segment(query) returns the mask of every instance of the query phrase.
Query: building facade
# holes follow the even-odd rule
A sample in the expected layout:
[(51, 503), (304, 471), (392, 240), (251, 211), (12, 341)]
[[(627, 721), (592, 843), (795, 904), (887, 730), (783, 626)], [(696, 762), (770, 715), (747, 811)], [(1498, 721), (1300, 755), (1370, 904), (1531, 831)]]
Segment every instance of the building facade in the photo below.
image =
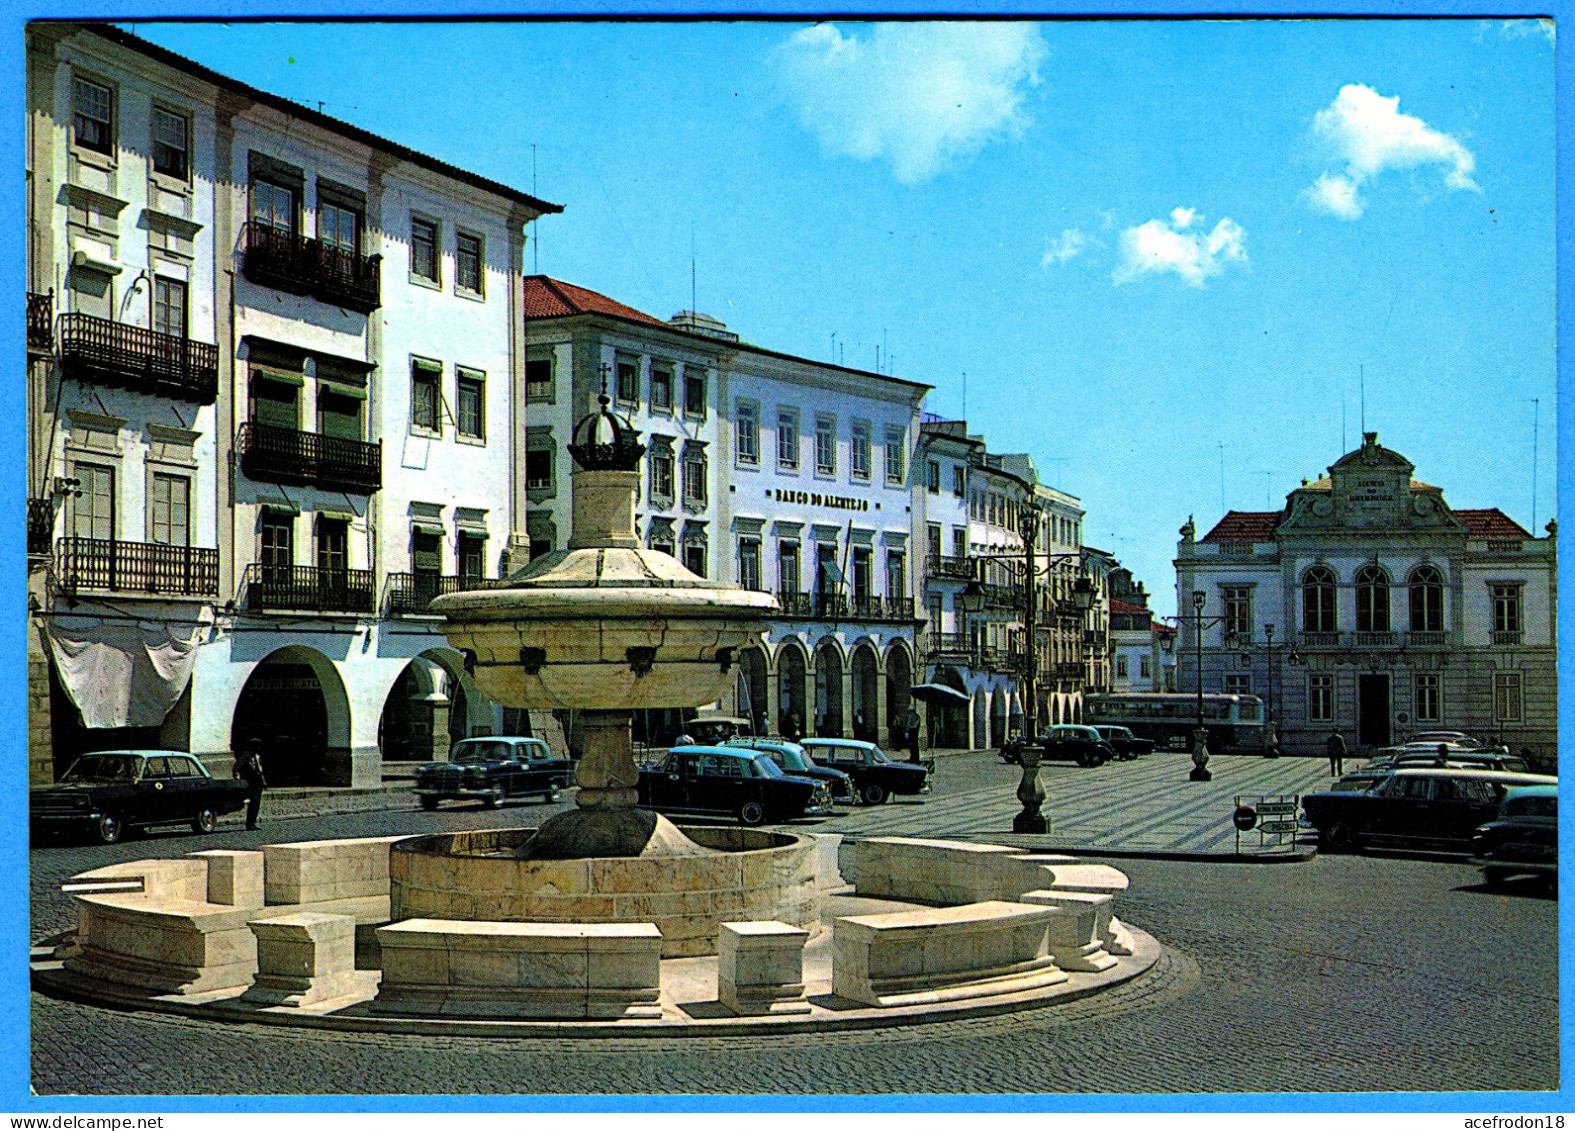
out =
[(35, 779), (46, 779), (81, 750), (116, 745), (164, 746), (221, 760), (251, 736), (268, 743), (275, 783), (376, 784), (382, 759), (440, 756), (451, 737), (500, 726), (499, 711), (472, 684), (424, 603), (464, 577), (494, 576), (508, 549), (527, 545), (513, 468), (526, 431), (511, 390), (524, 382), (522, 253), (527, 223), (554, 206), (232, 80), (110, 27), (36, 23), (28, 26), (29, 538)]
[(1191, 615), (1193, 593), (1204, 594), (1201, 676), (1205, 690), (1259, 694), (1289, 753), (1318, 753), (1332, 728), (1356, 748), (1382, 747), (1417, 731), (1451, 729), (1502, 743), (1548, 767), (1556, 765), (1556, 545), (1554, 523), (1545, 537), (1535, 537), (1498, 509), (1452, 509), (1440, 489), (1412, 478), (1413, 464), (1368, 433), (1361, 447), (1337, 460), (1326, 477), (1296, 489), (1279, 512), (1230, 512), (1200, 540), (1189, 521), (1183, 528), (1175, 566), (1183, 630), (1178, 652), (1181, 690), (1197, 689), (1197, 618)]

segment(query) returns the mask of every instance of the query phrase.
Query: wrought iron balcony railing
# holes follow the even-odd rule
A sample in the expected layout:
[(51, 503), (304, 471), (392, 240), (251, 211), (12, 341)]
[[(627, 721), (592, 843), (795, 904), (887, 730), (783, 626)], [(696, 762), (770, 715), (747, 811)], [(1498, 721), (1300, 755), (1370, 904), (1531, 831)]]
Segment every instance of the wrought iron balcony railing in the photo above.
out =
[(27, 307), (26, 332), (28, 349), (47, 353), (53, 350), (53, 292), (44, 294), (28, 293), (27, 298)]
[(1408, 647), (1442, 647), (1448, 645), (1448, 635), (1445, 631), (1431, 630), (1429, 631), (1411, 631), (1406, 634), (1406, 643)]
[(1315, 632), (1303, 631), (1301, 635), (1301, 647), (1339, 647), (1341, 640), (1341, 634), (1337, 631), (1323, 631)]
[(216, 346), (86, 314), (68, 313), (58, 318), (60, 362), (64, 375), (71, 379), (208, 404), (216, 401), (218, 385), (218, 351)]
[(1369, 631), (1358, 631), (1354, 633), (1354, 645), (1358, 647), (1393, 647), (1397, 641), (1395, 632), (1385, 630), (1377, 631)]
[(306, 566), (284, 566), (254, 563), (246, 571), (245, 607), (255, 611), (282, 610), (357, 613), (375, 613), (374, 574), (369, 570), (333, 569)]
[(177, 596), (215, 596), (218, 592), (218, 549), (168, 545), (73, 536), (58, 539), (55, 558), (55, 572), (61, 588), (68, 593), (90, 590)]
[(26, 553), (31, 556), (48, 556), (52, 548), (56, 510), (53, 498), (34, 498), (27, 500), (26, 523)]
[(1494, 630), (1491, 635), (1491, 643), (1496, 646), (1512, 645), (1517, 646), (1523, 644), (1523, 633), (1519, 630)]
[(966, 581), (974, 576), (974, 563), (965, 556), (944, 556), (930, 555), (927, 559), (927, 572), (930, 577), (947, 578)]
[(928, 634), (928, 652), (930, 656), (969, 656), (973, 650), (972, 638), (966, 633), (949, 633), (933, 632)]
[(366, 256), (252, 220), (243, 227), (243, 275), (252, 282), (289, 293), (311, 295), (324, 302), (367, 313), (380, 308), (380, 255)]
[(246, 421), (241, 427), (236, 441), (242, 473), (255, 480), (278, 483), (311, 484), (327, 490), (339, 490), (362, 494), (372, 494), (381, 488), (381, 441), (371, 443)]
[(776, 595), (784, 619), (889, 621), (896, 620), (912, 620), (915, 616), (915, 603), (913, 598), (869, 596), (849, 596), (831, 593), (779, 591)]
[(476, 576), (464, 575), (442, 575), (406, 572), (389, 574), (385, 588), (385, 606), (389, 615), (416, 615), (425, 614), (431, 601), (436, 597), (450, 593), (492, 587), (496, 582)]

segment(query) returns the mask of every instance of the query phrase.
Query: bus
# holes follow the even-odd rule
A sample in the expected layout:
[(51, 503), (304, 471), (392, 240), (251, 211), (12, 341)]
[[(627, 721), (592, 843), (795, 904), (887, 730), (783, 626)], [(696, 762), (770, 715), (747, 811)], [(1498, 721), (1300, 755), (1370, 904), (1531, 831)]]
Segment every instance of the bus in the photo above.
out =
[[(1127, 727), (1136, 735), (1154, 739), (1157, 749), (1188, 749), (1198, 718), (1198, 696), (1194, 693), (1104, 693), (1087, 695), (1084, 704), (1085, 721), (1090, 725), (1118, 725)], [(1202, 698), (1203, 717), (1211, 752), (1263, 753), (1265, 738), (1265, 719), (1261, 700), (1253, 695), (1205, 693)]]

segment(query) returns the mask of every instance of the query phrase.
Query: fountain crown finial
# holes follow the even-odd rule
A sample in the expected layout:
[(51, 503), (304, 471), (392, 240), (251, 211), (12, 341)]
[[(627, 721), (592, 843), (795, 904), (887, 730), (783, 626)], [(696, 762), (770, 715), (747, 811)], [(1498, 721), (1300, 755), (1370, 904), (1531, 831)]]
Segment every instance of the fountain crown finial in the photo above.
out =
[(578, 466), (587, 471), (633, 471), (637, 469), (646, 449), (630, 421), (612, 412), (606, 387), (608, 368), (605, 364), (601, 367), (601, 389), (597, 399), (598, 411), (588, 414), (577, 423), (573, 431), (573, 441), (567, 448)]

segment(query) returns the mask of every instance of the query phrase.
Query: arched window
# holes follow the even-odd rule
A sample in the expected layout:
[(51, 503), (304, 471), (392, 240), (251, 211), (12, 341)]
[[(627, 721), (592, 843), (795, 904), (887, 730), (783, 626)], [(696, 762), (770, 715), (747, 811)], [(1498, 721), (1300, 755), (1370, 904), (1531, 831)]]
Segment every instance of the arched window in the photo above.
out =
[(1361, 632), (1386, 632), (1390, 630), (1389, 583), (1387, 576), (1378, 565), (1370, 565), (1362, 568), (1356, 575), (1356, 631)]
[(1414, 632), (1438, 632), (1443, 630), (1443, 587), (1441, 575), (1435, 567), (1424, 565), (1413, 570), (1409, 580), (1410, 630)]
[(1305, 571), (1302, 580), (1303, 614), (1303, 632), (1320, 633), (1336, 631), (1335, 593), (1336, 584), (1333, 572), (1325, 566), (1315, 566)]

